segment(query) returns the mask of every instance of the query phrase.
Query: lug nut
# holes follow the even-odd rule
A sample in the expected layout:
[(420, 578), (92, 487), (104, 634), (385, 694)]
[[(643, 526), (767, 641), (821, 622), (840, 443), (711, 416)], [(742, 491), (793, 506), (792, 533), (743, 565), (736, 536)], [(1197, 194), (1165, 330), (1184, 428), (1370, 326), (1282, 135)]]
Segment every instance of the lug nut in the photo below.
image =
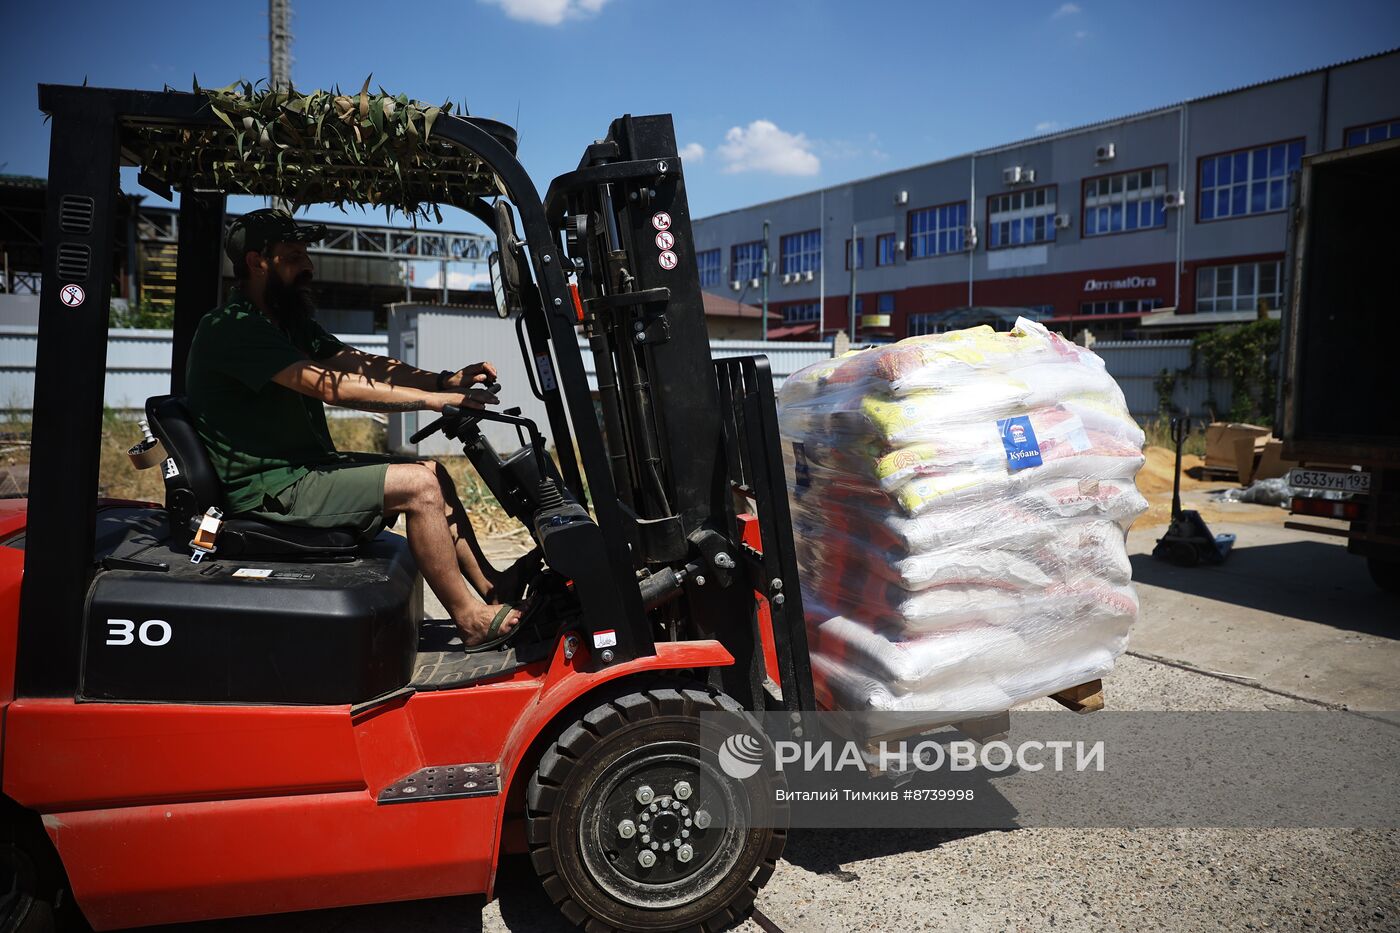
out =
[(651, 868), (655, 863), (658, 857), (649, 849), (642, 849), (638, 855), (638, 862), (641, 867), (646, 868)]
[(685, 863), (690, 861), (693, 857), (693, 852), (692, 847), (688, 844), (683, 844), (676, 850), (676, 858), (681, 862)]
[(655, 796), (653, 790), (647, 785), (642, 785), (636, 791), (636, 799), (640, 804), (645, 805), (652, 803)]
[(682, 800), (686, 800), (691, 796), (692, 790), (691, 786), (685, 781), (678, 781), (674, 788), (674, 794), (677, 799)]
[(630, 839), (636, 834), (636, 825), (630, 820), (623, 820), (618, 824), (617, 831), (619, 836), (625, 839)]
[(694, 820), (694, 824), (698, 829), (703, 830), (707, 829), (711, 822), (711, 815), (705, 810), (699, 810), (695, 815)]

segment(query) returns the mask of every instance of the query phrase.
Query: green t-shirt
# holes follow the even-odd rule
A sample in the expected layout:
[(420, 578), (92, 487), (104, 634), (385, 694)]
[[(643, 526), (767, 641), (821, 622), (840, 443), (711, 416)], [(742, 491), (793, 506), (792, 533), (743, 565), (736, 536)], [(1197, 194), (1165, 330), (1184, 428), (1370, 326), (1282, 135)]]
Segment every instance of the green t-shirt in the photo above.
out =
[(302, 359), (324, 360), (343, 350), (345, 345), (310, 318), (297, 321), (285, 330), (262, 313), (245, 297), (235, 290), (225, 305), (205, 315), (198, 326), (188, 355), (186, 387), (190, 411), (223, 487), (226, 508), (233, 513), (263, 508), (265, 496), (274, 496), (308, 473), (308, 466), (337, 458), (328, 430), (322, 402), (274, 383), (271, 377)]

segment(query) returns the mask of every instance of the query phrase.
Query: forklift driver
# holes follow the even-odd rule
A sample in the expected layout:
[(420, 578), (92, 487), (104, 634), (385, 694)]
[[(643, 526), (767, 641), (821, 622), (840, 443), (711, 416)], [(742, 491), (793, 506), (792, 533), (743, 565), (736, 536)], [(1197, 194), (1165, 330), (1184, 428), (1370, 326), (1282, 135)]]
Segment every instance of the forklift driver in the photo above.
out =
[[(483, 555), (447, 469), (434, 461), (337, 452), (329, 434), (322, 402), (369, 412), (439, 411), (447, 404), (476, 408), (498, 400), (483, 388), (495, 381), (496, 370), (488, 361), (437, 374), (345, 345), (314, 321), (309, 289), (314, 269), (306, 245), (325, 238), (324, 225), (297, 225), (287, 211), (263, 208), (234, 220), (225, 245), (237, 282), (226, 303), (203, 317), (193, 339), (187, 362), (187, 403), (222, 484), (227, 512), (310, 528), (353, 528), (366, 539), (404, 514), (409, 547), (425, 579), (461, 631), (464, 645), (476, 650), (504, 643), (521, 617), (515, 603), (538, 558), (529, 555), (504, 572), (495, 571)], [(467, 581), (482, 599), (473, 599)]]

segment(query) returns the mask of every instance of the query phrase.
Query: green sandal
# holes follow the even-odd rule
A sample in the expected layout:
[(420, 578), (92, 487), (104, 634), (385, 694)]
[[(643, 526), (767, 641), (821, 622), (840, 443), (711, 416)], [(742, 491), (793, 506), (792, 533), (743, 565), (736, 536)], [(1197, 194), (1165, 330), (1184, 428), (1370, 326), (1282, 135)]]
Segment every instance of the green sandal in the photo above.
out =
[(500, 629), (511, 612), (522, 607), (507, 603), (502, 605), (493, 618), (488, 628), (486, 640), (477, 644), (463, 647), (464, 653), (475, 653), (499, 649), (508, 643), (523, 628), (519, 622), (514, 628), (504, 634), (500, 634)]

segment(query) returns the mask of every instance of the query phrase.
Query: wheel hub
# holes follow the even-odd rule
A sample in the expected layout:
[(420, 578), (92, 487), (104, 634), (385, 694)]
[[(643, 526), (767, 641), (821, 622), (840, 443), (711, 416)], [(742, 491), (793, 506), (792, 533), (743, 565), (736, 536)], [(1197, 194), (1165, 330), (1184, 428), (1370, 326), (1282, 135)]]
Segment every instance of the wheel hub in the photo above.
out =
[(590, 795), (580, 815), (580, 847), (584, 863), (601, 886), (622, 900), (642, 906), (656, 907), (693, 900), (722, 880), (738, 858), (748, 820), (747, 803), (737, 796), (724, 774), (703, 760), (692, 746), (681, 754), (651, 745), (619, 760)]

